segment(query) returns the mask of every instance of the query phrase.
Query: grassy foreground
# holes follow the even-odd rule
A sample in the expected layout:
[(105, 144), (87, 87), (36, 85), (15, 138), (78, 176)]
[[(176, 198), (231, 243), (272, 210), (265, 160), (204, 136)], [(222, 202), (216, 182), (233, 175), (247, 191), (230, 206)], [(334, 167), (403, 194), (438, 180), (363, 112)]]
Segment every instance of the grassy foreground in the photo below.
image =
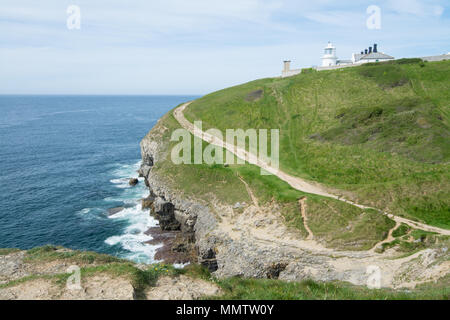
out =
[(232, 278), (218, 281), (218, 283), (225, 292), (224, 296), (216, 297), (218, 299), (257, 300), (435, 300), (448, 300), (450, 297), (450, 289), (448, 285), (443, 282), (436, 284), (428, 284), (412, 290), (367, 289), (369, 288), (354, 286), (348, 283), (336, 282), (326, 283), (309, 280), (305, 280), (301, 282), (285, 282), (280, 280), (260, 279), (246, 279)]
[[(263, 279), (251, 279), (237, 278), (217, 279), (211, 276), (208, 270), (199, 265), (189, 265), (183, 269), (175, 269), (172, 265), (157, 264), (149, 265), (143, 268), (129, 261), (106, 255), (93, 252), (74, 251), (50, 245), (29, 250), (24, 258), (26, 262), (35, 265), (43, 265), (53, 262), (65, 262), (81, 266), (81, 279), (87, 279), (92, 276), (106, 273), (112, 277), (112, 282), (116, 278), (128, 278), (136, 293), (135, 299), (145, 299), (144, 293), (147, 288), (157, 286), (158, 279), (162, 276), (167, 276), (175, 278), (182, 275), (195, 279), (199, 279), (213, 283), (221, 288), (221, 295), (211, 297), (203, 297), (203, 299), (276, 300), (282, 299), (291, 300), (322, 300), (333, 299), (356, 300), (413, 299), (417, 300), (428, 299), (448, 300), (450, 296), (449, 276), (442, 278), (436, 283), (424, 284), (412, 290), (369, 289), (365, 287), (353, 285), (339, 281), (326, 283), (307, 280), (300, 282), (287, 282), (279, 280)], [(20, 279), (14, 280), (0, 285), (0, 290), (38, 279), (45, 279), (53, 281), (63, 288), (70, 273), (59, 273), (57, 274), (33, 274)], [(0, 255), (11, 254), (19, 250), (13, 249), (0, 249)]]

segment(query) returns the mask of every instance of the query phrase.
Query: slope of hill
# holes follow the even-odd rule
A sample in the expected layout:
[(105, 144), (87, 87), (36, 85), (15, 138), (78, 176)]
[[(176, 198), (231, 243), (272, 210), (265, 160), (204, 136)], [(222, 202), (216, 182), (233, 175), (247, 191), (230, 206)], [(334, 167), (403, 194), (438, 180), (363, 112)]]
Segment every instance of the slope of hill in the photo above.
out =
[(416, 59), (410, 59), (332, 71), (316, 72), (311, 70), (294, 77), (283, 79), (263, 79), (213, 93), (193, 102), (184, 113), (189, 121), (202, 120), (204, 129), (217, 128), (223, 131), (228, 128), (280, 128), (280, 167), (291, 174), (325, 184), (334, 189), (350, 191), (353, 200), (443, 228), (450, 228), (450, 205), (448, 160), (450, 156), (449, 106), (450, 96), (450, 61), (426, 63)]

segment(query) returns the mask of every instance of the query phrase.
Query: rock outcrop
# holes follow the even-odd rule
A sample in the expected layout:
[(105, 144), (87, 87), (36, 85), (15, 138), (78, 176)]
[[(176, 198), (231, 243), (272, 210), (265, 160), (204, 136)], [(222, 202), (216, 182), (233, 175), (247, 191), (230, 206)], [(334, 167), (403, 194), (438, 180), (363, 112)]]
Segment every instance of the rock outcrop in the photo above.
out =
[(139, 182), (140, 181), (136, 178), (131, 178), (129, 181), (129, 185), (132, 186), (136, 186)]
[(220, 294), (219, 288), (213, 284), (199, 279), (194, 279), (184, 276), (180, 276), (177, 280), (169, 277), (163, 277), (158, 280), (156, 287), (148, 289), (145, 294), (148, 300), (192, 300), (197, 299), (203, 296), (214, 296)]

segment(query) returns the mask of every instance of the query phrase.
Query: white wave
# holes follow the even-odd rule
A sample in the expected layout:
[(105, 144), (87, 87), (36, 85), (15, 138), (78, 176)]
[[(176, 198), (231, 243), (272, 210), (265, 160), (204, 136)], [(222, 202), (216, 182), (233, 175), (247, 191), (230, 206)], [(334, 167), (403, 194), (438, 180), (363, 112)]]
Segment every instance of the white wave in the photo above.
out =
[(76, 213), (82, 214), (85, 214), (89, 213), (92, 209), (90, 208), (85, 208), (81, 210)]
[(122, 235), (117, 236), (113, 236), (105, 240), (105, 243), (112, 245), (119, 245), (126, 250), (130, 252), (125, 254), (121, 257), (126, 258), (139, 263), (143, 263), (150, 264), (156, 262), (154, 258), (157, 249), (163, 245), (153, 245), (144, 243), (152, 239), (152, 237), (142, 233), (138, 234), (131, 234), (127, 233)]
[[(132, 260), (139, 263), (146, 263), (148, 264), (156, 262), (154, 258), (157, 249), (161, 247), (163, 244), (155, 245), (151, 245), (144, 242), (152, 240), (152, 237), (141, 232), (137, 233), (131, 232), (129, 231), (133, 231), (131, 226), (129, 226), (125, 234), (113, 236), (105, 240), (105, 243), (112, 246), (115, 245), (119, 245), (126, 250), (130, 252), (125, 254), (121, 257)], [(139, 231), (139, 227), (135, 229)]]
[[(153, 239), (151, 235), (146, 235), (145, 232), (152, 227), (158, 226), (158, 221), (149, 215), (148, 210), (142, 210), (140, 200), (148, 195), (148, 190), (144, 183), (144, 178), (138, 178), (139, 184), (133, 187), (129, 186), (129, 179), (133, 177), (137, 177), (137, 171), (140, 167), (141, 161), (128, 165), (117, 165), (111, 168), (111, 176), (110, 183), (117, 188), (121, 189), (120, 194), (113, 197), (108, 197), (104, 199), (106, 208), (108, 202), (120, 202), (124, 204), (125, 208), (121, 211), (107, 218), (126, 221), (126, 226), (121, 234), (117, 234), (108, 238), (104, 242), (111, 246), (117, 245), (129, 252), (120, 255), (122, 257), (140, 263), (146, 263), (148, 264), (156, 262), (154, 258), (156, 251), (162, 244), (156, 245), (152, 245), (145, 243)], [(105, 211), (105, 208), (87, 208), (80, 211), (86, 214), (101, 210)]]
[(93, 220), (99, 220), (103, 219), (102, 215), (103, 211), (103, 209), (99, 208), (85, 208), (75, 213), (80, 216), (81, 216), (84, 222), (88, 224), (89, 223)]
[(137, 172), (141, 164), (141, 161), (138, 161), (137, 163), (129, 165), (128, 164), (122, 165), (114, 170), (112, 171), (113, 175), (119, 178), (129, 178), (135, 176), (137, 176)]
[(123, 257), (140, 263), (151, 263), (155, 262), (154, 257), (157, 249), (163, 245), (151, 245), (144, 243), (153, 239), (152, 236), (144, 233), (150, 228), (158, 225), (158, 221), (151, 216), (147, 210), (142, 210), (141, 204), (136, 204), (135, 206), (124, 209), (118, 213), (109, 217), (111, 219), (127, 220), (128, 226), (124, 229), (123, 234), (110, 237), (104, 241), (110, 245), (119, 245), (126, 250), (130, 252), (123, 255)]

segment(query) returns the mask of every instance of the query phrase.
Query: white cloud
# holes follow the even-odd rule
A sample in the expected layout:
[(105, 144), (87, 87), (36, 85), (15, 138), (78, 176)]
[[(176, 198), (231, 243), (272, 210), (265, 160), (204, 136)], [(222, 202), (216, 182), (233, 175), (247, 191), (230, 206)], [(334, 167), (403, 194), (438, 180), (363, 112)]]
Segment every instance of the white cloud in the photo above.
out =
[(323, 11), (319, 12), (315, 12), (307, 13), (306, 12), (305, 17), (311, 20), (322, 24), (338, 26), (343, 27), (358, 27), (365, 26), (365, 22), (367, 18), (366, 12), (360, 12), (338, 11), (331, 11), (329, 12)]
[(387, 0), (387, 7), (392, 10), (399, 13), (404, 14), (409, 14), (419, 16), (441, 16), (444, 11), (444, 7), (440, 3), (440, 1), (432, 0)]

